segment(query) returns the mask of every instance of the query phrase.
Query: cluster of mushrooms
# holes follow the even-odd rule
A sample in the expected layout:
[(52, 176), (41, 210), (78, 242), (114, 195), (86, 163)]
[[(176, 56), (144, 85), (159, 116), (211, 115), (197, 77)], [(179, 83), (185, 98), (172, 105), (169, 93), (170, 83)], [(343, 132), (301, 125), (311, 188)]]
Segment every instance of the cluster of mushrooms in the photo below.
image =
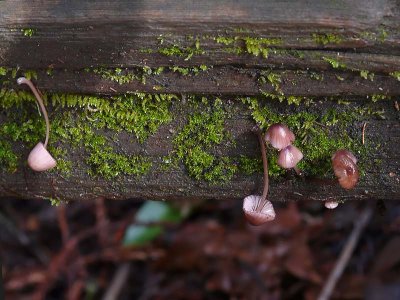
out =
[[(303, 157), (302, 152), (292, 144), (295, 139), (293, 132), (284, 124), (274, 124), (269, 127), (264, 136), (259, 128), (255, 126), (254, 131), (257, 135), (260, 144), (264, 171), (264, 188), (261, 196), (255, 195), (248, 196), (244, 199), (243, 206), (243, 210), (246, 218), (251, 225), (260, 225), (265, 223), (274, 219), (276, 215), (272, 204), (267, 198), (269, 185), (268, 172), (268, 164), (266, 152), (266, 143), (270, 143), (272, 147), (278, 150), (279, 154), (277, 162), (280, 167), (287, 169), (293, 168), (299, 176), (301, 172), (297, 167), (297, 165)], [(44, 143), (40, 142), (33, 148), (28, 157), (28, 164), (31, 169), (38, 172), (50, 170), (56, 166), (56, 161), (47, 150), (50, 131), (50, 125), (48, 115), (40, 91), (35, 87), (31, 81), (24, 77), (21, 77), (16, 80), (19, 85), (24, 84), (28, 85), (36, 98), (37, 102), (44, 117), (46, 125), (46, 135)], [(358, 159), (348, 150), (342, 149), (336, 152), (332, 157), (332, 164), (335, 175), (338, 177), (339, 183), (344, 189), (352, 189), (357, 184), (359, 177), (359, 172), (356, 164)], [(338, 206), (338, 202), (333, 200), (324, 202), (326, 207), (332, 209)]]
[[(257, 135), (261, 150), (264, 172), (264, 187), (262, 195), (251, 195), (246, 197), (243, 202), (243, 212), (248, 222), (252, 225), (258, 226), (275, 219), (276, 214), (272, 204), (267, 198), (269, 185), (268, 172), (268, 164), (266, 152), (266, 142), (279, 151), (277, 164), (283, 168), (288, 169), (293, 168), (298, 175), (302, 172), (296, 167), (303, 157), (302, 152), (292, 144), (295, 139), (293, 132), (284, 124), (274, 124), (269, 127), (264, 136), (259, 128), (255, 127), (253, 130)], [(342, 149), (335, 152), (332, 158), (332, 165), (335, 175), (338, 177), (339, 183), (344, 189), (352, 189), (357, 184), (359, 177), (359, 172), (356, 164), (358, 159), (348, 150)], [(338, 201), (325, 201), (325, 207), (332, 209), (338, 206)]]

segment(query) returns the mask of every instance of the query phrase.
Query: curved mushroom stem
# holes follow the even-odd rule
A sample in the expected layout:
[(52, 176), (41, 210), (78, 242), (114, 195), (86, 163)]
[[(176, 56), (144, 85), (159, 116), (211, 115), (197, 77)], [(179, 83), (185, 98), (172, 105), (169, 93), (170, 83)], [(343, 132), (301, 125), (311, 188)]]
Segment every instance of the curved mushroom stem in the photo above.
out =
[(269, 187), (268, 165), (268, 164), (266, 152), (266, 149), (263, 137), (259, 128), (255, 129), (257, 130), (254, 130), (258, 137), (258, 138), (260, 145), (262, 157), (264, 173), (264, 187), (262, 197), (263, 200), (265, 200), (267, 196)]
[(41, 96), (39, 91), (36, 88), (31, 81), (24, 77), (21, 77), (16, 80), (19, 85), (24, 84), (28, 85), (32, 91), (36, 98), (44, 117), (46, 125), (46, 135), (44, 144), (44, 148), (47, 148), (48, 140), (49, 140), (50, 126), (48, 115)]
[(299, 176), (303, 176), (303, 173), (301, 169), (300, 169), (296, 166), (293, 168), (297, 175)]

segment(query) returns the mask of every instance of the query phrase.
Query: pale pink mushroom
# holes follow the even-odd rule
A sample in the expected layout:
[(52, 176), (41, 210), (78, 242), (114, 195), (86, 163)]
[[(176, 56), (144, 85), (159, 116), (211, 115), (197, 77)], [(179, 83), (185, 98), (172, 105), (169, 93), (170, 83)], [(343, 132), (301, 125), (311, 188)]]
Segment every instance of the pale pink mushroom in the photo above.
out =
[(38, 90), (35, 87), (32, 82), (24, 77), (17, 78), (18, 85), (25, 84), (29, 86), (36, 98), (45, 120), (46, 126), (46, 135), (44, 144), (40, 142), (36, 145), (30, 153), (28, 157), (28, 164), (32, 170), (37, 171), (46, 171), (56, 166), (56, 162), (55, 160), (46, 149), (48, 144), (50, 129), (50, 125), (47, 112), (40, 94)]
[(293, 133), (287, 126), (283, 124), (278, 123), (270, 126), (267, 131), (265, 135), (265, 140), (270, 143), (273, 147), (279, 150), (280, 150), (286, 147), (292, 143), (295, 139), (295, 137)]

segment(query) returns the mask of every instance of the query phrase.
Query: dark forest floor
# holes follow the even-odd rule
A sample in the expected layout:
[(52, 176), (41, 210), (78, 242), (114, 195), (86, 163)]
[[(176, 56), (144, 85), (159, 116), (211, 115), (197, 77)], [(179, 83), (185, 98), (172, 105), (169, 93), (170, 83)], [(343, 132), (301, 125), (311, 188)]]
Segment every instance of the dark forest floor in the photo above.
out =
[[(99, 199), (92, 202), (76, 202), (56, 207), (44, 200), (28, 200), (5, 199), (0, 201), (0, 257), (2, 261), (6, 299), (102, 299), (107, 292), (118, 291), (121, 299), (315, 299), (333, 267), (353, 227), (353, 222), (367, 202), (350, 202), (340, 205), (336, 210), (328, 210), (320, 202), (278, 203), (276, 220), (263, 226), (253, 227), (247, 224), (242, 214), (241, 201), (206, 201), (195, 205), (183, 204), (175, 205), (181, 216), (178, 221), (147, 225), (161, 228), (162, 233), (155, 234), (140, 246), (125, 246), (127, 227), (138, 220), (135, 216), (143, 204), (139, 201), (110, 201)], [(374, 208), (374, 215), (362, 235), (355, 251), (333, 294), (331, 299), (400, 299), (400, 202), (369, 202)], [(112, 280), (122, 283), (122, 287), (118, 287)]]

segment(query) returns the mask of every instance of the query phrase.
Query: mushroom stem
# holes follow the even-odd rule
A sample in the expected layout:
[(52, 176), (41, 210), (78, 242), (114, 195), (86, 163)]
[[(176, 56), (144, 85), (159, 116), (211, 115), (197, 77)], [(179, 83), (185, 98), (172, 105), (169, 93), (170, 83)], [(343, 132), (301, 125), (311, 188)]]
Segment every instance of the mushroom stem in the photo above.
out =
[(39, 92), (36, 88), (31, 81), (24, 77), (20, 77), (17, 81), (18, 85), (25, 84), (29, 86), (36, 98), (45, 120), (46, 126), (46, 135), (44, 144), (44, 148), (47, 148), (48, 140), (49, 140), (50, 126), (48, 115), (41, 96)]
[(259, 129), (257, 129), (256, 132), (260, 145), (262, 157), (264, 173), (264, 187), (262, 197), (263, 200), (265, 200), (267, 196), (269, 187), (268, 165), (266, 150), (264, 139)]
[(293, 168), (297, 175), (299, 176), (303, 176), (303, 173), (301, 169), (300, 169), (296, 166)]

